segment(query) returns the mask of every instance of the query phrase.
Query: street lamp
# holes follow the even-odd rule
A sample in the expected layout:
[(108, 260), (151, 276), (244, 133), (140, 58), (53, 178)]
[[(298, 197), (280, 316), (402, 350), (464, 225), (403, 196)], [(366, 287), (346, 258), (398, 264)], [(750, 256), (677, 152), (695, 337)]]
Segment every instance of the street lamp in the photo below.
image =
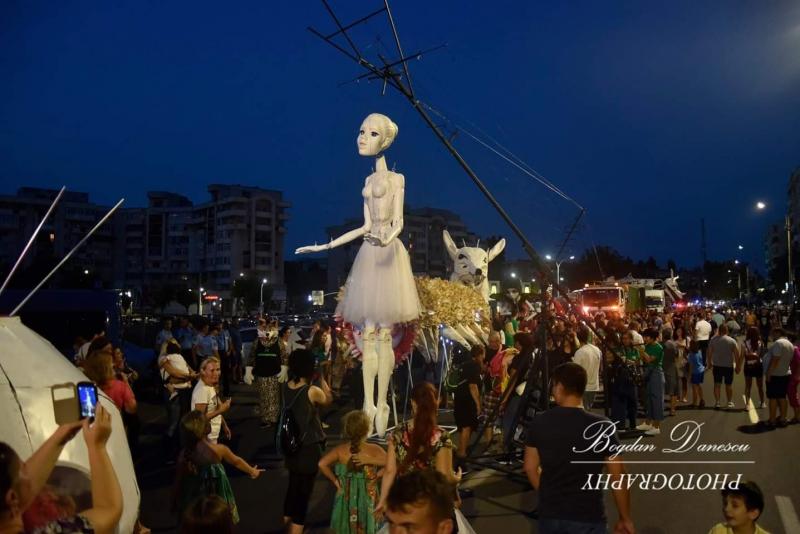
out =
[[(563, 278), (560, 275), (560, 267), (562, 263), (568, 260), (575, 260), (575, 255), (570, 255), (569, 257), (560, 261), (555, 260), (556, 270), (556, 278), (557, 282), (562, 282)], [(549, 261), (553, 261), (553, 257), (548, 254), (544, 257)], [(555, 296), (558, 297), (559, 295), (557, 286), (555, 289)]]
[(198, 315), (202, 316), (202, 298), (205, 293), (205, 291), (203, 287), (199, 287), (198, 298)]
[(264, 311), (264, 302), (263, 291), (264, 285), (268, 283), (268, 282), (267, 278), (263, 278), (261, 282), (260, 289), (260, 315), (262, 315), (263, 317)]
[[(795, 297), (795, 286), (792, 262), (792, 249), (791, 226), (790, 214), (786, 213), (784, 221), (786, 234), (787, 256), (788, 280), (787, 280), (790, 290), (790, 302), (794, 303)], [(768, 206), (762, 201), (758, 201), (755, 207), (759, 210), (763, 210)]]

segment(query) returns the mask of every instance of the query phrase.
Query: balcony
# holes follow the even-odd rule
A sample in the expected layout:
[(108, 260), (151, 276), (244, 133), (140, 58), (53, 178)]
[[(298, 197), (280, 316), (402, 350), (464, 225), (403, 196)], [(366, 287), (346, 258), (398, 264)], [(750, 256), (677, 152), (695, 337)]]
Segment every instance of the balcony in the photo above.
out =
[(247, 210), (243, 208), (226, 208), (219, 209), (216, 213), (217, 217), (247, 217)]

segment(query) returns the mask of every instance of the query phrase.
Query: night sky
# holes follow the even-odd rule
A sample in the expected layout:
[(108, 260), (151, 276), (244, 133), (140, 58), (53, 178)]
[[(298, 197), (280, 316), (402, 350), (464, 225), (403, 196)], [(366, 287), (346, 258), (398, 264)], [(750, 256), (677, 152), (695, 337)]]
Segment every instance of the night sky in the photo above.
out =
[[(700, 263), (700, 219), (705, 216), (710, 259), (745, 259), (763, 266), (762, 240), (767, 224), (783, 218), (788, 177), (800, 163), (800, 2), (432, 2), (394, 1), (394, 14), (406, 53), (448, 44), (410, 64), (418, 97), (450, 119), (446, 125), (455, 143), (543, 253), (553, 253), (578, 211), (574, 204), (555, 195), (473, 141), (467, 132), (498, 142), (588, 210), (567, 252), (578, 253), (591, 243), (608, 244), (635, 258), (673, 259), (686, 266)], [(324, 227), (361, 214), (360, 188), (371, 164), (358, 156), (354, 141), (361, 121), (371, 111), (387, 113), (400, 127), (387, 160), (406, 176), (406, 203), (453, 209), (478, 233), (512, 235), (404, 99), (391, 91), (381, 97), (379, 83), (340, 84), (361, 74), (357, 66), (305, 30), (307, 25), (333, 32), (333, 25), (320, 2), (48, 2), (4, 0), (0, 8), (0, 192), (11, 193), (23, 185), (88, 191), (94, 201), (110, 204), (124, 195), (130, 206), (145, 206), (147, 189), (175, 191), (204, 202), (208, 183), (239, 183), (283, 190), (291, 204), (287, 249), (326, 239)], [(395, 54), (387, 22), (382, 16), (352, 34), (367, 55)], [(378, 1), (331, 2), (343, 20), (352, 20), (382, 6)], [(769, 203), (767, 212), (755, 213), (756, 199)]]

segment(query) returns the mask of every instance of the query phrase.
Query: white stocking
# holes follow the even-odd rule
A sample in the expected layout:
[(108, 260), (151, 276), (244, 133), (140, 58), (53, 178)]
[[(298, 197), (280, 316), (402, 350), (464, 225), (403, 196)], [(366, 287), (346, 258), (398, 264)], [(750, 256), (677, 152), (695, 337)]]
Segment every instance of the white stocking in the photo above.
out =
[(390, 328), (381, 328), (378, 333), (377, 340), (378, 368), (378, 388), (377, 411), (375, 418), (375, 428), (376, 432), (380, 437), (385, 434), (389, 420), (390, 408), (387, 401), (387, 395), (389, 384), (394, 367), (395, 361)]
[(362, 341), (362, 372), (364, 395), (364, 401), (363, 410), (370, 422), (370, 428), (369, 433), (372, 434), (373, 430), (373, 420), (377, 410), (375, 406), (374, 391), (375, 378), (378, 373), (378, 365), (379, 359), (376, 344), (376, 333), (374, 327), (368, 326), (363, 330)]

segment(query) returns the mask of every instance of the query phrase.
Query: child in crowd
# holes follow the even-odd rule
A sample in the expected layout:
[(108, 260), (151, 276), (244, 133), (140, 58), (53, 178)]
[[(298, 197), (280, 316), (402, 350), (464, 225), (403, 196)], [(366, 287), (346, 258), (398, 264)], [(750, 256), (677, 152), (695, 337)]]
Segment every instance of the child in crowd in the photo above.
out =
[(725, 523), (719, 523), (710, 530), (708, 534), (770, 534), (755, 523), (763, 512), (764, 504), (764, 497), (758, 485), (751, 481), (746, 481), (736, 487), (732, 486), (722, 491), (723, 512)]
[(217, 495), (206, 495), (196, 499), (185, 511), (180, 530), (180, 534), (234, 534), (235, 530), (232, 512), (226, 501)]
[(225, 501), (230, 509), (233, 522), (238, 523), (239, 517), (234, 495), (222, 462), (226, 462), (255, 479), (265, 470), (251, 465), (235, 454), (226, 446), (211, 441), (208, 437), (210, 424), (205, 413), (194, 409), (183, 417), (181, 423), (185, 446), (179, 458), (173, 492), (173, 506), (182, 518), (197, 499), (211, 495), (217, 495)]
[(692, 389), (692, 406), (701, 408), (705, 406), (702, 388), (705, 370), (702, 353), (698, 341), (692, 340), (690, 343), (688, 360), (690, 368)]
[[(355, 410), (346, 414), (342, 421), (342, 436), (349, 441), (340, 445), (328, 452), (319, 462), (319, 468), (322, 474), (332, 482), (337, 489), (331, 521), (331, 529), (337, 534), (375, 534), (382, 523), (381, 514), (375, 513), (374, 508), (378, 501), (378, 479), (381, 473), (377, 470), (386, 464), (386, 453), (380, 446), (366, 442), (370, 424), (369, 420), (362, 410)], [(334, 464), (334, 471), (329, 467)]]

